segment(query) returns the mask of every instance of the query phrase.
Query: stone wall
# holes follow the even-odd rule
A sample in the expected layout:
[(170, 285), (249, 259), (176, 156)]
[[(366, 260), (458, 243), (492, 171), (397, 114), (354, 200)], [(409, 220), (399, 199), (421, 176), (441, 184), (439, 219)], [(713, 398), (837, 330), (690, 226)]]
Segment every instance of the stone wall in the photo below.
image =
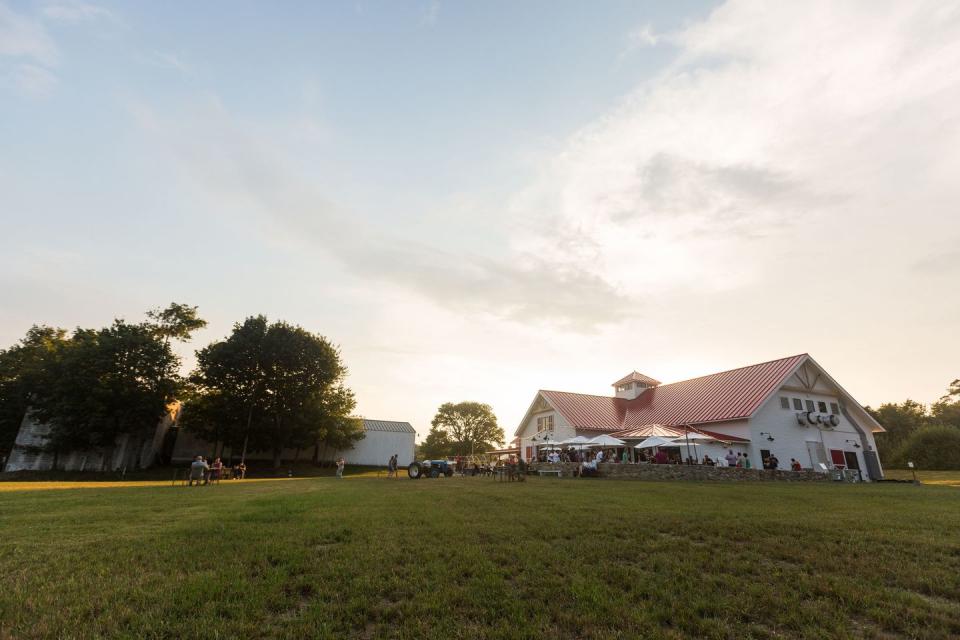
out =
[[(599, 464), (599, 474), (601, 478), (652, 480), (730, 481), (773, 481), (796, 482), (829, 482), (835, 480), (835, 472), (824, 473), (807, 470), (801, 471), (750, 469), (696, 465), (650, 464), (607, 464)], [(531, 465), (532, 470), (542, 469), (561, 470), (561, 477), (573, 477), (574, 470), (578, 465), (573, 463), (545, 464), (540, 463)], [(857, 479), (856, 471), (846, 470), (842, 474), (844, 481), (851, 482)]]

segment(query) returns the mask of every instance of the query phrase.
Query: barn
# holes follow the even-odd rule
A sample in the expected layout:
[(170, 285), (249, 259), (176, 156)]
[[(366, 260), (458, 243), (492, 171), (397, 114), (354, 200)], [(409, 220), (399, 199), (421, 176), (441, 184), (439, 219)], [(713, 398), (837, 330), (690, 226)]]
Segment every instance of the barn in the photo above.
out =
[(547, 390), (539, 390), (515, 433), (521, 444), (521, 455), (528, 460), (539, 456), (538, 449), (551, 442), (560, 442), (576, 436), (591, 438), (603, 433), (628, 443), (628, 456), (636, 445), (653, 436), (673, 438), (696, 436), (696, 453), (718, 459), (730, 450), (749, 458), (754, 469), (761, 469), (773, 455), (788, 469), (787, 461), (797, 461), (801, 468), (824, 472), (834, 469), (851, 469), (866, 481), (884, 478), (873, 433), (884, 431), (874, 418), (807, 353), (667, 384), (635, 371), (613, 383), (612, 397)]

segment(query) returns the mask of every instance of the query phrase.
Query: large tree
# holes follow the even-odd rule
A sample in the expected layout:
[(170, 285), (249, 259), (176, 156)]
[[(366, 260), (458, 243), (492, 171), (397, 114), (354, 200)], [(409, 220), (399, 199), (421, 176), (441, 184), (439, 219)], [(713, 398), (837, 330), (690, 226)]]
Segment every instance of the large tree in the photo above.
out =
[(66, 330), (44, 326), (33, 326), (19, 343), (5, 350), (0, 350), (0, 457), (6, 456), (11, 450), (17, 434), (30, 407), (30, 398), (39, 383), (40, 377), (59, 352), (66, 337)]
[(930, 424), (926, 405), (908, 399), (901, 403), (882, 403), (876, 410), (866, 406), (867, 411), (884, 427), (885, 431), (876, 435), (876, 440), (880, 455), (886, 457), (892, 455), (904, 442), (908, 438), (919, 429)]
[(422, 446), (432, 451), (441, 448), (446, 441), (449, 452), (461, 455), (489, 450), (494, 445), (502, 445), (505, 440), (504, 430), (498, 426), (496, 417), (491, 406), (483, 403), (466, 401), (457, 403), (446, 403), (440, 406), (431, 423), (432, 427)]
[[(117, 319), (112, 325), (98, 330), (78, 329), (60, 345), (54, 357), (50, 359), (38, 379), (30, 401), (32, 413), (50, 428), (45, 447), (54, 453), (55, 461), (59, 453), (89, 447), (112, 447), (119, 435), (129, 435), (140, 451), (144, 442), (153, 435), (158, 423), (180, 391), (182, 381), (178, 373), (180, 362), (168, 343), (148, 324), (130, 324)], [(137, 464), (150, 461), (134, 460)]]
[(274, 467), (279, 469), (283, 450), (287, 448), (303, 449), (322, 445), (344, 448), (363, 435), (358, 420), (350, 416), (356, 405), (352, 393), (342, 385), (347, 371), (341, 360), (339, 350), (325, 338), (284, 322), (269, 323), (264, 316), (255, 316), (235, 325), (230, 337), (197, 351), (197, 368), (191, 379), (196, 388), (196, 413), (186, 406), (184, 417), (187, 428), (195, 429), (202, 436), (242, 446), (242, 450), (270, 450), (273, 454)]

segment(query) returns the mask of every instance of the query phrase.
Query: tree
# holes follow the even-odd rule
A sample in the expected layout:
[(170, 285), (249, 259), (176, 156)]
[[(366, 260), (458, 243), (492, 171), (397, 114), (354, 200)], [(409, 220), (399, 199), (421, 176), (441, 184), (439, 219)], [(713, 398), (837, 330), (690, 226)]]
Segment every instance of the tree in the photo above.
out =
[(424, 443), (424, 447), (440, 446), (444, 441), (444, 435), (452, 452), (460, 455), (489, 450), (494, 444), (502, 445), (505, 439), (504, 430), (498, 426), (496, 417), (490, 405), (476, 402), (462, 402), (441, 404), (431, 423), (432, 427)]
[(890, 461), (894, 466), (905, 467), (907, 462), (914, 462), (920, 469), (937, 470), (960, 470), (960, 428), (951, 426), (934, 424), (922, 427), (911, 434), (905, 440), (893, 455)]
[(50, 428), (44, 448), (54, 453), (54, 466), (60, 452), (93, 447), (112, 447), (118, 436), (129, 434), (139, 445), (136, 450), (140, 451), (145, 440), (152, 436), (160, 419), (175, 400), (182, 383), (178, 373), (180, 362), (168, 343), (147, 324), (130, 324), (116, 319), (111, 326), (98, 330), (78, 329), (65, 341), (61, 343), (38, 375), (30, 400), (31, 412)]
[(192, 415), (189, 405), (185, 411), (186, 425), (206, 437), (214, 436), (232, 442), (243, 440), (245, 449), (272, 451), (274, 467), (279, 469), (283, 449), (326, 445), (342, 448), (363, 435), (357, 420), (349, 417), (356, 405), (353, 394), (342, 385), (347, 371), (341, 360), (339, 350), (325, 338), (284, 322), (269, 323), (264, 316), (256, 316), (236, 324), (230, 336), (197, 352), (198, 366), (191, 379), (200, 394), (207, 397), (198, 404), (198, 412)]
[(427, 436), (419, 447), (419, 458), (426, 459), (441, 459), (453, 454), (454, 450), (454, 445), (450, 440), (446, 431), (435, 428), (431, 428)]
[(931, 415), (934, 422), (940, 424), (960, 428), (960, 379), (956, 379), (950, 385), (946, 394), (931, 406)]
[(207, 322), (198, 316), (198, 307), (179, 303), (172, 303), (165, 309), (152, 309), (145, 314), (153, 321), (149, 325), (153, 327), (156, 334), (168, 341), (172, 339), (180, 341), (188, 341), (193, 332), (206, 326)]
[(875, 410), (866, 406), (867, 411), (884, 427), (885, 432), (877, 434), (876, 439), (878, 449), (882, 456), (891, 456), (911, 434), (930, 423), (930, 419), (926, 407), (922, 404), (908, 399), (901, 403), (885, 403)]
[(31, 397), (37, 387), (41, 373), (61, 347), (66, 338), (66, 330), (36, 325), (30, 328), (26, 335), (19, 343), (8, 349), (0, 351), (0, 456), (4, 456), (11, 451), (18, 432), (29, 409)]

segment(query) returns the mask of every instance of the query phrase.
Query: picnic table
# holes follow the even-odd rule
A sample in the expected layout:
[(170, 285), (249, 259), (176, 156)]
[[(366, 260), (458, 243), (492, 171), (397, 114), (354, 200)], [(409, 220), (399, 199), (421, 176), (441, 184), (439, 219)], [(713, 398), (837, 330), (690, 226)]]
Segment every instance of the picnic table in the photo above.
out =
[(547, 475), (556, 475), (558, 478), (562, 476), (561, 469), (537, 469), (538, 475), (542, 476)]

